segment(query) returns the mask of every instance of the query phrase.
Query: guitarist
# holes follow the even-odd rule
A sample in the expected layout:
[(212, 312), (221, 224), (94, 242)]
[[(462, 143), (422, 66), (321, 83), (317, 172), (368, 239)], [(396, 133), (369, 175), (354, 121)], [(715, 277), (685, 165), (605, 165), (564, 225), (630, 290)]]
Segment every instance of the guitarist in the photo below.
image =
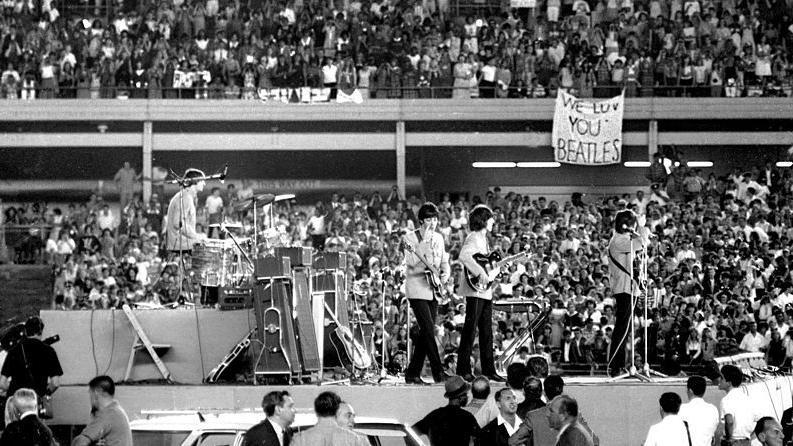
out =
[(403, 242), (413, 248), (405, 253), (406, 268), (406, 294), (418, 324), (419, 332), (405, 377), (407, 384), (426, 384), (420, 377), (426, 356), (429, 359), (433, 376), (436, 383), (443, 382), (443, 369), (435, 337), (435, 324), (438, 304), (434, 290), (428, 279), (427, 272), (428, 268), (419, 257), (420, 254), (438, 273), (440, 284), (445, 284), (450, 275), (450, 266), (442, 235), (436, 231), (439, 212), (435, 204), (429, 202), (422, 205), (418, 210), (419, 229), (405, 234)]
[[(482, 374), (493, 381), (504, 382), (505, 380), (496, 373), (493, 350), (492, 313), (492, 288), (485, 291), (475, 291), (463, 277), (458, 292), (466, 298), (466, 316), (458, 353), (457, 373), (469, 382), (474, 379), (472, 372), (470, 359), (477, 327), (479, 332), (480, 357)], [(476, 205), (469, 215), (469, 233), (464, 242), (460, 252), (459, 259), (468, 270), (478, 274), (483, 283), (487, 283), (493, 280), (498, 271), (494, 270), (491, 275), (480, 265), (474, 260), (473, 255), (479, 253), (487, 255), (489, 251), (487, 235), (492, 230), (495, 220), (492, 212), (486, 205)]]
[(633, 300), (637, 298), (640, 292), (637, 281), (638, 276), (634, 273), (634, 282), (631, 281), (629, 268), (633, 268), (633, 260), (631, 253), (635, 254), (643, 249), (649, 241), (650, 231), (645, 225), (646, 218), (643, 214), (638, 216), (630, 210), (624, 210), (616, 213), (614, 233), (608, 245), (609, 267), (610, 282), (614, 295), (616, 310), (616, 319), (614, 329), (612, 334), (611, 351), (609, 358), (609, 368), (613, 377), (625, 366), (625, 345), (630, 342), (628, 338), (629, 323), (632, 312)]

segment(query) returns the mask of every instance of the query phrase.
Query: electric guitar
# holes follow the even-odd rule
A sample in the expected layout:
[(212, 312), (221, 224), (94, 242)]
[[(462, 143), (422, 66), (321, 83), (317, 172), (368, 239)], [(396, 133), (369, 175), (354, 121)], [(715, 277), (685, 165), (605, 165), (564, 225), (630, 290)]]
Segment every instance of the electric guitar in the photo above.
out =
[(487, 272), (488, 278), (486, 281), (481, 279), (478, 274), (473, 272), (465, 267), (465, 278), (469, 286), (477, 292), (485, 292), (492, 286), (496, 278), (500, 273), (502, 267), (509, 263), (524, 257), (529, 257), (528, 252), (523, 252), (512, 255), (502, 259), (501, 255), (496, 251), (486, 255), (479, 253), (473, 255), (473, 259)]
[(448, 292), (444, 286), (440, 278), (440, 273), (436, 267), (429, 262), (423, 254), (419, 253), (413, 245), (405, 240), (403, 240), (403, 243), (405, 250), (413, 254), (425, 265), (426, 269), (424, 273), (427, 281), (431, 288), (435, 297), (441, 305), (449, 301)]

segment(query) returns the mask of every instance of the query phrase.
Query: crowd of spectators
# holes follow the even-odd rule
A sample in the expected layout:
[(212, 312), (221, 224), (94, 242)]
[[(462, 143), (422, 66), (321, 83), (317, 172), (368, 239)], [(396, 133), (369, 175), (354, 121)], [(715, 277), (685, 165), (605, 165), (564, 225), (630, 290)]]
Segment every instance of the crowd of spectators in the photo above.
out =
[(334, 100), (340, 90), (348, 95), (357, 88), (363, 98), (472, 97), (545, 97), (562, 88), (584, 97), (608, 97), (625, 88), (627, 96), (791, 96), (792, 7), (784, 0), (537, 0), (532, 8), (512, 8), (504, 1), (468, 6), (443, 0), (338, 0), (321, 2), (301, 0), (117, 0), (93, 4), (41, 0), (10, 0), (0, 3), (0, 65), (2, 98), (235, 98), (289, 101)]
[[(789, 328), (793, 314), (793, 274), (790, 241), (793, 236), (793, 175), (770, 164), (721, 177), (686, 168), (683, 161), (681, 167), (649, 171), (654, 182), (649, 191), (584, 201), (579, 193), (564, 203), (495, 190), (471, 197), (443, 195), (436, 201), (441, 211), (439, 230), (445, 239), (454, 271), (462, 270), (456, 256), (467, 231), (466, 211), (481, 201), (494, 209), (497, 221), (490, 245), (507, 255), (527, 250), (532, 256), (512, 263), (498, 281), (495, 299), (526, 298), (536, 303), (533, 312), (494, 313), (495, 350), (502, 352), (534, 322), (536, 350), (554, 363), (601, 368), (607, 356), (614, 319), (614, 303), (609, 285), (607, 246), (616, 212), (627, 207), (645, 216), (653, 235), (647, 254), (649, 322), (648, 335), (649, 361), (675, 376), (685, 366), (705, 364), (717, 357), (742, 351), (765, 352), (768, 365), (789, 367), (793, 351)], [(52, 229), (41, 248), (55, 268), (54, 306), (63, 309), (110, 308), (126, 303), (170, 304), (188, 299), (189, 287), (180, 287), (178, 261), (162, 253), (162, 204), (157, 193), (145, 205), (137, 194), (122, 210), (95, 195), (86, 203), (58, 208), (37, 204), (5, 209), (6, 224), (46, 222)], [(379, 355), (384, 341), (389, 360), (397, 370), (403, 363), (410, 333), (407, 325), (399, 231), (415, 227), (419, 196), (400, 197), (395, 188), (389, 195), (333, 194), (330, 200), (306, 206), (287, 201), (277, 203), (273, 221), (265, 221), (266, 243), (310, 246), (349, 254), (350, 307), (357, 305), (375, 324), (374, 344)], [(441, 307), (436, 336), (448, 369), (454, 371), (455, 353), (465, 315), (464, 299), (454, 294), (455, 284), (448, 284), (454, 298)], [(213, 190), (209, 199), (201, 198), (198, 213), (199, 231), (206, 231), (212, 214), (223, 213), (226, 222), (241, 222), (245, 228), (252, 228), (252, 216), (235, 212), (233, 205), (253, 191), (229, 185), (225, 191)], [(641, 305), (637, 310), (637, 363), (641, 366), (644, 341)], [(383, 301), (386, 315), (385, 328), (380, 321)], [(516, 357), (526, 360), (526, 351)]]

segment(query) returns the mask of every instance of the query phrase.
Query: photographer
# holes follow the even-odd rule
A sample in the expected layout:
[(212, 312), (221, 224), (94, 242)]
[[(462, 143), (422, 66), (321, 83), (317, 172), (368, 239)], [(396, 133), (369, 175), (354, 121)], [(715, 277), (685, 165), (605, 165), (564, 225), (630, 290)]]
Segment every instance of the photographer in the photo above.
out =
[(63, 372), (55, 350), (42, 341), (42, 336), (44, 325), (41, 319), (36, 316), (31, 316), (25, 323), (25, 332), (27, 337), (22, 339), (15, 345), (10, 350), (0, 372), (0, 392), (5, 395), (11, 395), (21, 388), (29, 388), (34, 390), (39, 398), (52, 394), (59, 386)]

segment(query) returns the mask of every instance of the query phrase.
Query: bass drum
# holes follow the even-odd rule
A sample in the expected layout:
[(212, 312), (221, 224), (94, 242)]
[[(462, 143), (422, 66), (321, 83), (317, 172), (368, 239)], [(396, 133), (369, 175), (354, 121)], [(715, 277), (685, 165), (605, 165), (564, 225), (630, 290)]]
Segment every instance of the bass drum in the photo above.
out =
[(207, 239), (204, 244), (198, 244), (193, 247), (191, 266), (192, 273), (200, 285), (210, 287), (224, 286), (226, 279), (226, 272), (230, 270), (233, 258), (233, 252), (230, 240)]

